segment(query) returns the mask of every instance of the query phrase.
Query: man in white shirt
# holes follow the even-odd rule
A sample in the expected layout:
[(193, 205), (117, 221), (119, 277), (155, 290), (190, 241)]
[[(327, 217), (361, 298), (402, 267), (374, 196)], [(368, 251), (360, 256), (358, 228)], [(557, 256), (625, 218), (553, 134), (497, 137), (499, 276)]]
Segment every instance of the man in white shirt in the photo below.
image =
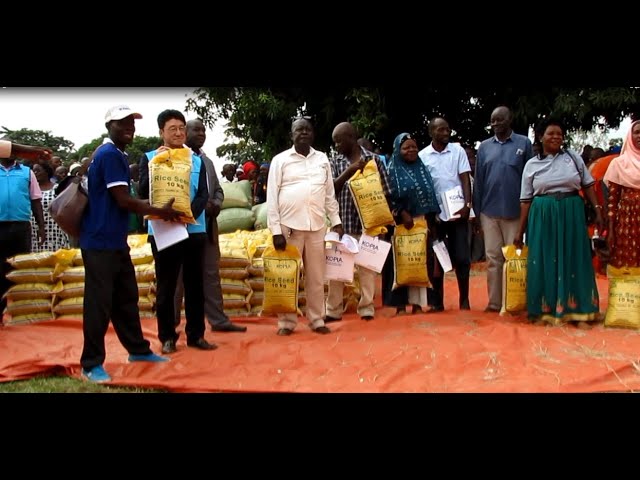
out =
[[(301, 254), (305, 270), (306, 315), (310, 328), (315, 332), (321, 334), (331, 333), (324, 323), (325, 310), (324, 295), (325, 249), (324, 237), (326, 232), (325, 215), (330, 219), (332, 230), (342, 236), (343, 232), (334, 187), (330, 164), (325, 153), (317, 151), (311, 147), (314, 139), (314, 131), (311, 122), (305, 118), (298, 118), (292, 123), (291, 132), (293, 147), (275, 156), (271, 163), (267, 188), (267, 204), (268, 226), (273, 236), (274, 247), (279, 250), (284, 250), (288, 242), (297, 247)], [(297, 324), (297, 314), (280, 314), (278, 318), (278, 335), (284, 336), (291, 335)]]
[[(458, 143), (449, 143), (451, 132), (448, 122), (444, 119), (437, 117), (429, 122), (429, 134), (432, 139), (432, 143), (419, 152), (419, 156), (429, 170), (433, 180), (437, 198), (442, 210), (437, 230), (439, 240), (444, 241), (450, 254), (453, 266), (455, 270), (459, 291), (459, 309), (464, 310), (470, 310), (469, 295), (470, 255), (469, 232), (469, 225), (468, 221), (472, 206), (472, 195), (469, 174), (471, 170), (466, 153)], [(453, 212), (460, 217), (446, 222), (446, 216), (442, 207), (442, 193), (456, 187), (461, 187), (463, 192), (465, 205), (457, 212)], [(441, 269), (436, 269), (441, 273), (430, 278), (434, 287), (429, 291), (429, 302), (432, 306), (430, 312), (438, 312), (444, 310), (443, 299), (444, 276)]]

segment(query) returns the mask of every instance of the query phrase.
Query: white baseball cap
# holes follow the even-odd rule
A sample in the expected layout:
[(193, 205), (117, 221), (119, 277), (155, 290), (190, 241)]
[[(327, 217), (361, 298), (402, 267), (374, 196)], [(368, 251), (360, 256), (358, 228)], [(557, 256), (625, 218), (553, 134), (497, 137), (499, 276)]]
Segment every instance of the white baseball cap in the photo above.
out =
[(131, 115), (133, 115), (135, 119), (142, 119), (142, 114), (132, 111), (130, 107), (126, 105), (119, 105), (113, 107), (108, 110), (105, 116), (105, 123), (116, 120), (121, 120)]

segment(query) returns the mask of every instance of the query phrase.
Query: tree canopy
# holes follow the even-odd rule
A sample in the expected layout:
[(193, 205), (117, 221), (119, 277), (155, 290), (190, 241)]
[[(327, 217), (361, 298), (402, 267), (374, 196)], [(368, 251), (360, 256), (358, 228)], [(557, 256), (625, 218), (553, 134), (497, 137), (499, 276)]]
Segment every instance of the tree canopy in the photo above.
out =
[(13, 142), (21, 144), (48, 147), (53, 151), (53, 155), (62, 157), (64, 160), (68, 157), (74, 149), (74, 143), (62, 137), (54, 136), (50, 131), (34, 130), (23, 128), (19, 130), (11, 130), (3, 126), (0, 131), (0, 135), (5, 136)]
[(327, 153), (332, 145), (331, 134), (334, 126), (343, 121), (351, 121), (362, 135), (372, 140), (386, 152), (391, 152), (393, 140), (398, 133), (409, 132), (415, 136), (421, 148), (430, 142), (427, 129), (427, 121), (436, 116), (444, 116), (454, 132), (452, 142), (473, 143), (486, 139), (490, 135), (489, 118), (494, 108), (501, 105), (509, 106), (514, 112), (514, 131), (524, 134), (543, 117), (552, 115), (562, 119), (570, 130), (590, 130), (596, 126), (617, 128), (626, 116), (640, 117), (640, 90), (636, 87), (493, 87), (429, 86), (409, 84), (403, 86), (299, 88), (261, 87), (199, 87), (187, 102), (187, 110), (195, 112), (210, 127), (219, 120), (227, 121), (228, 142), (217, 149), (218, 156), (254, 158), (258, 149), (266, 159), (291, 146), (290, 129), (292, 118), (301, 115), (312, 115), (316, 132), (315, 147)]
[[(128, 158), (130, 164), (138, 162), (142, 155), (146, 152), (156, 149), (161, 143), (160, 137), (154, 137), (134, 136), (133, 141), (127, 148)], [(70, 156), (71, 161), (78, 161), (84, 157), (90, 157), (94, 150), (103, 143), (104, 138), (108, 135), (105, 133), (100, 137), (95, 139), (79, 148), (78, 151)]]

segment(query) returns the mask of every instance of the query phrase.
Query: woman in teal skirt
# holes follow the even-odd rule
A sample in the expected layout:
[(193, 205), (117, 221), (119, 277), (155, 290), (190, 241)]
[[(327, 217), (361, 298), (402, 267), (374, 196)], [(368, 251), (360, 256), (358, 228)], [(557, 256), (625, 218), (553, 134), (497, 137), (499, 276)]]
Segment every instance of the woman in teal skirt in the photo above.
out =
[(577, 322), (578, 326), (587, 326), (587, 322), (599, 320), (599, 297), (591, 258), (591, 246), (585, 219), (584, 202), (579, 193), (582, 188), (587, 200), (593, 204), (597, 213), (596, 224), (602, 229), (603, 221), (602, 210), (593, 191), (594, 180), (579, 154), (563, 148), (565, 128), (560, 121), (545, 118), (535, 131), (541, 145), (541, 153), (527, 162), (522, 175), (520, 229), (514, 243), (521, 248), (525, 232), (528, 249), (527, 276), (527, 307), (530, 321), (560, 325), (569, 322)]

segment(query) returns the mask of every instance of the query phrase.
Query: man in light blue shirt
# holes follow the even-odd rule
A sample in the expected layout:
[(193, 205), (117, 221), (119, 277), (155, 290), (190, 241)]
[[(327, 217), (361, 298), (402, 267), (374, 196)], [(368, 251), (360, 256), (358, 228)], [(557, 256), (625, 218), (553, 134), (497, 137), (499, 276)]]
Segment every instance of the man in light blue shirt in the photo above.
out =
[(480, 219), (484, 237), (486, 258), (488, 262), (487, 275), (487, 283), (489, 302), (485, 312), (500, 312), (502, 305), (502, 275), (504, 260), (501, 247), (512, 243), (519, 230), (520, 202), (520, 189), (523, 169), (526, 162), (533, 157), (532, 144), (527, 137), (514, 133), (511, 127), (513, 116), (508, 107), (500, 106), (493, 111), (491, 117), (491, 126), (494, 131), (494, 136), (482, 142), (478, 150), (476, 160), (476, 170), (474, 178), (474, 209)]

